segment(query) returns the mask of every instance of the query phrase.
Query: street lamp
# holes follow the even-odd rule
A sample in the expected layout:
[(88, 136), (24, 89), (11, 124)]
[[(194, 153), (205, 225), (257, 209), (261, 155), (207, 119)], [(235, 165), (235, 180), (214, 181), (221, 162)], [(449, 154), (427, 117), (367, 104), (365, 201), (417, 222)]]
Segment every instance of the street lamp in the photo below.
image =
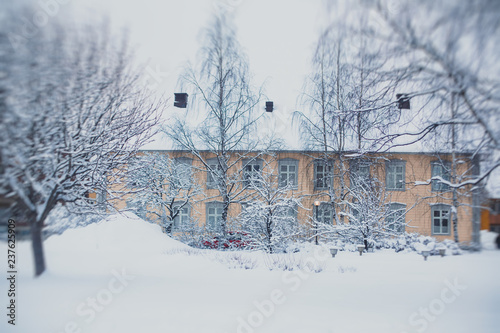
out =
[(315, 211), (316, 209), (315, 216), (315, 229), (316, 233), (315, 238), (315, 244), (318, 245), (318, 211), (320, 203), (319, 199), (318, 201), (317, 199), (315, 202), (314, 200)]

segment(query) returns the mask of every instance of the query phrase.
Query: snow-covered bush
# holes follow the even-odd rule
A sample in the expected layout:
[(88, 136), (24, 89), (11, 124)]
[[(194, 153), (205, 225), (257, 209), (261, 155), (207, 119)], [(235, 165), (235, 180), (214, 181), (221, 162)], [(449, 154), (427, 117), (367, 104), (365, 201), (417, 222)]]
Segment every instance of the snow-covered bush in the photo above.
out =
[[(431, 255), (438, 255), (440, 247), (446, 249), (445, 255), (460, 255), (462, 252), (458, 245), (453, 240), (445, 240), (441, 242), (437, 241), (435, 238), (428, 236), (423, 236), (417, 233), (405, 233), (396, 237), (381, 239), (373, 242), (373, 249), (392, 249), (398, 252), (404, 251), (409, 252), (413, 251), (420, 253), (425, 250), (429, 250)], [(328, 243), (330, 246), (334, 246), (338, 248), (342, 251), (346, 251), (357, 252), (357, 244), (355, 240), (338, 239)]]
[(253, 269), (257, 267), (257, 260), (241, 253), (229, 252), (212, 252), (212, 259), (226, 266), (231, 269), (243, 269), (247, 270), (249, 269)]
[(325, 260), (319, 260), (313, 256), (312, 252), (308, 253), (306, 249), (305, 251), (294, 253), (267, 253), (263, 258), (265, 266), (270, 270), (279, 270), (286, 271), (303, 270), (309, 272), (316, 273), (323, 272), (326, 262)]

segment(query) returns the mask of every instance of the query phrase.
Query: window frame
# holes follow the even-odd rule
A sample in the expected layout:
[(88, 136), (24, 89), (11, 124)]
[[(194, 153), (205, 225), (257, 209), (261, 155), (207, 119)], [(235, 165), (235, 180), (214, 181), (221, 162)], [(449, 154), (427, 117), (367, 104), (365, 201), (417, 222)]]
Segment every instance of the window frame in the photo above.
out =
[[(393, 232), (400, 233), (404, 233), (406, 229), (406, 204), (394, 202), (392, 202), (387, 204), (387, 209), (388, 211), (386, 215), (385, 222), (386, 224), (385, 229)], [(389, 223), (392, 223), (387, 219), (394, 216), (395, 219), (400, 218), (401, 218), (400, 230), (396, 230), (391, 227), (395, 226), (394, 222), (389, 228)], [(398, 211), (402, 212), (398, 217), (397, 214)]]
[[(356, 178), (363, 178), (368, 181), (371, 177), (371, 164), (367, 161), (358, 159), (354, 159), (349, 161), (349, 173), (350, 187), (354, 187), (358, 186)], [(359, 172), (361, 168), (366, 168), (364, 167), (368, 168), (368, 171), (366, 175), (363, 175)], [(364, 177), (354, 177), (354, 175), (362, 176)]]
[[(328, 160), (325, 164), (325, 161), (321, 159), (318, 159), (314, 161), (314, 180), (313, 178), (314, 186), (314, 190), (325, 190), (330, 188), (333, 187), (333, 181), (334, 165), (333, 160)], [(327, 185), (322, 187), (318, 186), (319, 181), (318, 176), (318, 168), (319, 166), (323, 166), (328, 171), (322, 171), (325, 175), (322, 179), (321, 181)]]
[[(259, 158), (248, 158), (242, 160), (242, 177), (243, 185), (246, 187), (252, 185), (252, 180), (254, 173), (258, 177), (262, 178), (263, 160)], [(252, 168), (252, 170), (246, 170), (248, 166)], [(258, 170), (255, 170), (256, 165), (258, 168)], [(251, 175), (248, 177), (246, 176)]]
[[(284, 158), (279, 160), (278, 161), (278, 171), (279, 169), (278, 176), (278, 181), (279, 187), (283, 187), (290, 186), (294, 188), (298, 188), (298, 168), (299, 162), (297, 159), (289, 158)], [(292, 184), (290, 184), (290, 174), (293, 172), (290, 172), (289, 167), (291, 166), (295, 167), (295, 171), (293, 173), (293, 177)], [(282, 179), (282, 173), (283, 175), (282, 167), (285, 166), (287, 167), (286, 173), (285, 171), (286, 177), (286, 184)]]
[[(319, 223), (333, 225), (334, 218), (333, 214), (333, 210), (334, 208), (332, 203), (328, 202), (321, 202), (319, 206), (315, 207), (313, 203), (314, 215), (315, 213), (314, 220)], [(328, 208), (329, 214), (329, 223), (325, 222), (325, 208)], [(321, 215), (321, 220), (320, 217), (320, 213)]]
[[(391, 191), (405, 191), (406, 189), (406, 161), (404, 160), (389, 160), (391, 161), (386, 161), (385, 168), (385, 184), (386, 190)], [(389, 170), (391, 170), (391, 168), (395, 168), (398, 167), (402, 167), (402, 188), (397, 188), (397, 173), (394, 174), (394, 188), (390, 187), (389, 186), (389, 181), (390, 175)]]
[(220, 230), (220, 224), (217, 224), (217, 220), (213, 222), (217, 225), (213, 226), (210, 223), (210, 218), (212, 214), (208, 213), (211, 208), (214, 208), (216, 213), (215, 217), (219, 216), (217, 214), (217, 210), (219, 209), (221, 210), (220, 217), (222, 220), (223, 204), (224, 203), (217, 201), (211, 201), (213, 202), (209, 202), (205, 203), (206, 214), (205, 217), (205, 228), (210, 231), (215, 232), (221, 231)]
[[(206, 170), (207, 175), (206, 182), (206, 188), (209, 189), (217, 189), (217, 182), (212, 172), (207, 167)], [(220, 166), (220, 164), (218, 158), (209, 158), (211, 159), (207, 159), (206, 163), (211, 169), (218, 170), (222, 170)]]
[[(442, 178), (447, 181), (451, 180), (451, 161), (431, 161), (431, 178), (438, 176)], [(450, 190), (450, 186), (437, 180), (431, 180), (431, 192), (446, 192)], [(435, 167), (440, 167), (442, 171), (447, 171), (444, 173), (435, 175)]]
[[(177, 157), (173, 158), (175, 170), (175, 174), (177, 175), (178, 179), (176, 179), (176, 182), (178, 186), (182, 186), (188, 184), (189, 184), (192, 175), (192, 171), (193, 159), (188, 157)], [(185, 168), (189, 171), (185, 175), (178, 172), (178, 167), (182, 167), (181, 166)], [(184, 176), (183, 179), (181, 179), (181, 176)]]
[[(281, 207), (286, 209), (286, 211), (284, 210), (280, 210), (278, 213), (278, 217), (283, 218), (291, 218), (293, 224), (297, 224), (298, 222), (298, 207), (297, 205), (293, 205), (293, 206)], [(293, 214), (290, 214), (290, 212), (293, 212)], [(284, 212), (285, 214), (282, 213)]]
[[(451, 205), (445, 204), (435, 204), (431, 206), (431, 235), (451, 235)], [(448, 230), (446, 233), (442, 232), (443, 224), (442, 222), (446, 217), (448, 223), (448, 227), (447, 225)], [(436, 232), (435, 229), (435, 221), (437, 217), (440, 222), (440, 232)], [(444, 217), (442, 213), (443, 209), (448, 211), (448, 215)], [(436, 217), (435, 214), (436, 211), (441, 211), (440, 216)]]
[[(191, 208), (189, 204), (185, 204), (180, 210), (187, 209), (187, 214), (185, 215), (180, 212), (178, 214), (172, 221), (172, 230), (179, 230), (179, 227), (186, 224), (186, 222), (190, 222), (189, 221), (191, 216)], [(173, 204), (172, 208), (177, 208), (182, 205), (181, 201)], [(185, 223), (183, 218), (183, 215), (186, 219)]]

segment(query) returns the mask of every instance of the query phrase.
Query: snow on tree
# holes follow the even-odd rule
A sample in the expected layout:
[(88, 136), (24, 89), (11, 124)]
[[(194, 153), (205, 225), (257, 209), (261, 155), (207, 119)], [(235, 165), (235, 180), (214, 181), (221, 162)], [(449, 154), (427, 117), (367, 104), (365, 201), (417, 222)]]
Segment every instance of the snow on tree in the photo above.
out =
[(193, 90), (189, 95), (195, 97), (199, 103), (198, 113), (203, 119), (199, 124), (191, 126), (185, 119), (178, 118), (174, 125), (169, 125), (164, 131), (177, 147), (190, 152), (199, 160), (206, 169), (208, 186), (217, 190), (222, 204), (222, 216), (216, 228), (225, 237), (230, 204), (238, 203), (244, 190), (241, 180), (245, 168), (253, 168), (252, 164), (244, 163), (245, 167), (241, 167), (244, 160), (251, 161), (259, 156), (248, 155), (259, 148), (260, 142), (255, 137), (255, 126), (259, 117), (255, 115), (255, 109), (260, 101), (261, 91), (255, 92), (251, 84), (247, 58), (237, 41), (233, 23), (227, 14), (214, 15), (212, 22), (203, 32), (203, 46), (200, 52), (200, 67), (190, 66), (181, 80), (183, 85)]
[(288, 244), (300, 235), (300, 228), (297, 216), (298, 207), (302, 207), (301, 202), (302, 197), (297, 191), (297, 185), (285, 179), (280, 179), (279, 173), (276, 167), (279, 165), (275, 155), (269, 154), (263, 160), (262, 171), (250, 174), (243, 180), (247, 183), (246, 187), (249, 193), (243, 204), (242, 212), (237, 218), (237, 222), (242, 230), (249, 235), (250, 242), (254, 248), (263, 250), (270, 253), (279, 252), (285, 250)]
[(51, 23), (39, 31), (36, 37), (27, 39), (14, 49), (5, 36), (11, 27), (6, 23), (20, 23), (13, 18), (14, 22), (3, 22), (0, 36), (2, 56), (8, 66), (0, 79), (0, 87), (4, 95), (0, 125), (2, 174), (0, 185), (3, 194), (16, 200), (14, 210), (23, 214), (26, 221), (30, 224), (36, 277), (45, 271), (42, 230), (47, 217), (59, 202), (72, 211), (82, 212), (95, 209), (95, 200), (89, 199), (89, 192), (107, 193), (108, 201), (117, 198), (108, 190), (112, 185), (121, 181), (126, 164), (136, 153), (139, 147), (148, 141), (154, 133), (153, 127), (157, 124), (157, 112), (162, 104), (154, 102), (141, 86), (137, 72), (131, 66), (131, 60), (125, 39), (117, 38), (104, 29), (84, 27), (71, 30)]
[[(318, 40), (312, 63), (312, 73), (305, 84), (304, 101), (311, 112), (296, 112), (294, 116), (300, 123), (301, 133), (304, 143), (304, 148), (318, 152), (314, 157), (315, 189), (323, 191), (320, 195), (328, 198), (324, 206), (330, 207), (328, 215), (332, 214), (335, 225), (343, 225), (347, 223), (346, 218), (353, 200), (353, 188), (349, 186), (348, 179), (352, 180), (360, 170), (352, 167), (358, 160), (363, 162), (368, 169), (375, 163), (371, 158), (364, 158), (368, 150), (378, 145), (377, 138), (400, 120), (400, 111), (391, 99), (392, 87), (385, 84), (382, 70), (386, 61), (379, 44), (366, 33), (366, 16), (362, 15), (347, 22), (334, 22), (325, 29)], [(313, 228), (317, 224), (313, 221)]]
[(128, 186), (132, 191), (132, 197), (128, 202), (138, 214), (161, 225), (165, 232), (170, 234), (174, 230), (181, 230), (182, 224), (189, 223), (186, 219), (190, 214), (186, 214), (199, 195), (203, 193), (201, 188), (194, 177), (194, 170), (192, 166), (192, 160), (187, 158), (172, 158), (166, 154), (146, 152), (133, 159), (128, 167), (128, 175), (127, 180)]
[[(500, 166), (500, 120), (497, 115), (500, 105), (499, 82), (500, 67), (495, 59), (499, 51), (500, 7), (496, 1), (482, 0), (470, 1), (466, 3), (450, 1), (446, 2), (424, 1), (417, 4), (409, 1), (403, 1), (393, 7), (390, 2), (381, 0), (368, 10), (375, 9), (373, 18), (377, 25), (377, 37), (385, 41), (387, 57), (391, 59), (394, 66), (387, 71), (397, 85), (407, 88), (406, 95), (410, 100), (423, 101), (426, 107), (418, 112), (421, 120), (413, 131), (397, 130), (387, 134), (386, 138), (411, 137), (421, 140), (432, 135), (436, 145), (452, 153), (449, 184), (452, 194), (451, 204), (455, 213), (460, 204), (458, 189), (462, 189), (473, 196), (474, 215), (473, 222), (473, 242), (479, 243), (479, 210), (478, 193), (481, 182)], [(457, 174), (461, 151), (471, 152), (474, 162), (473, 170), (464, 177)], [(454, 239), (458, 242), (457, 227), (458, 223), (457, 214), (453, 214)], [(483, 165), (484, 170), (479, 172), (479, 158), (484, 157)], [(440, 181), (437, 177), (432, 181)]]

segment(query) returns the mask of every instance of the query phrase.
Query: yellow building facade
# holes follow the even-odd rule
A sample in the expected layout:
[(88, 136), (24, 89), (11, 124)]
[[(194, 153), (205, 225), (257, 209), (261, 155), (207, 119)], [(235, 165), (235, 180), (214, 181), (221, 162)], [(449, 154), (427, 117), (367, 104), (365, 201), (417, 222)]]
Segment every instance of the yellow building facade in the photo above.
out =
[[(446, 182), (453, 178), (451, 164), (451, 154), (409, 153), (369, 153), (360, 158), (353, 154), (334, 155), (330, 153), (327, 163), (320, 152), (304, 151), (276, 151), (268, 153), (250, 153), (242, 157), (242, 153), (232, 152), (229, 164), (235, 164), (227, 171), (235, 180), (239, 177), (244, 181), (245, 170), (275, 175), (276, 186), (293, 185), (288, 194), (301, 198), (301, 207), (296, 208), (296, 218), (299, 223), (306, 224), (316, 216), (314, 201), (327, 205), (331, 200), (330, 192), (338, 196), (348, 192), (353, 182), (353, 175), (361, 173), (374, 179), (378, 179), (383, 186), (385, 203), (398, 205), (405, 212), (402, 218), (405, 225), (404, 230), (434, 237), (439, 240), (454, 239), (454, 234), (451, 213), (454, 209), (452, 205), (453, 185)], [(194, 177), (203, 191), (193, 199), (185, 213), (200, 226), (208, 226), (211, 222), (211, 216), (219, 214), (222, 201), (219, 191), (211, 183), (212, 179), (204, 163), (190, 152), (177, 150), (153, 152), (163, 154), (173, 159), (178, 159), (191, 165)], [(456, 190), (458, 209), (458, 234), (460, 242), (471, 242), (473, 232), (473, 196), (470, 186), (462, 186)], [(462, 182), (473, 176), (475, 166), (470, 156), (462, 155), (456, 157), (456, 182)], [(252, 196), (249, 190), (241, 190), (239, 196), (229, 205), (228, 220), (235, 221), (246, 203)], [(211, 163), (216, 157), (212, 152), (201, 152), (202, 161)], [(322, 221), (334, 224), (333, 214), (322, 211)], [(116, 208), (122, 209), (127, 207), (126, 199), (116, 203)], [(435, 177), (441, 177), (445, 182), (437, 181)], [(350, 223), (346, 217), (345, 222)]]

